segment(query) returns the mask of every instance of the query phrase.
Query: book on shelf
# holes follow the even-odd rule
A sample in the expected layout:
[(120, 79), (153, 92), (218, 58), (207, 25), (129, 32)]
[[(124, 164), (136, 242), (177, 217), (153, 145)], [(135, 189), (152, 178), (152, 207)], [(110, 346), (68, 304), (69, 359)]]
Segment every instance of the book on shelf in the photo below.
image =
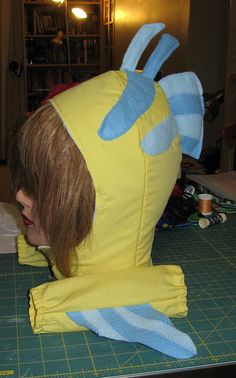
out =
[(56, 45), (52, 43), (51, 39), (45, 39), (41, 40), (30, 38), (26, 42), (26, 54), (27, 64), (68, 64), (67, 55), (67, 48), (65, 40), (61, 45)]
[(68, 70), (50, 69), (42, 69), (36, 73), (34, 70), (29, 70), (27, 74), (27, 90), (30, 95), (35, 94), (41, 92), (45, 92), (50, 90), (51, 84), (52, 83), (56, 85), (63, 84), (67, 84), (69, 81), (69, 72)]
[(82, 38), (80, 39), (75, 39), (71, 40), (70, 50), (71, 56), (71, 63), (74, 64), (94, 64), (99, 62), (99, 41), (95, 38)]
[(55, 11), (55, 9), (39, 8), (31, 7), (23, 9), (25, 13), (24, 17), (25, 23), (25, 28), (26, 34), (33, 35), (40, 35), (47, 34), (51, 35), (56, 33), (60, 30), (65, 31), (65, 17), (63, 13), (59, 11)]
[(33, 111), (40, 105), (42, 101), (48, 94), (52, 86), (56, 86), (62, 84), (69, 84), (70, 80), (69, 70), (49, 69), (43, 69), (37, 72), (33, 70), (28, 70), (27, 75), (27, 82), (28, 104), (28, 110), (29, 112)]
[(99, 18), (97, 14), (93, 13), (88, 13), (86, 19), (76, 20), (77, 21), (69, 20), (69, 34), (72, 35), (94, 34), (99, 34)]

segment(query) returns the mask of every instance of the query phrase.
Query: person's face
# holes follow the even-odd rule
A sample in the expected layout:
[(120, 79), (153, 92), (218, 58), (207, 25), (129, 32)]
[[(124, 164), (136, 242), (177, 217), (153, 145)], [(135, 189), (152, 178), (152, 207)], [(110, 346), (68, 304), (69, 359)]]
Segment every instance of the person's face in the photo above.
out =
[(38, 215), (37, 206), (35, 202), (27, 193), (21, 189), (16, 192), (16, 200), (21, 206), (21, 212), (23, 219), (23, 221), (27, 229), (27, 238), (29, 242), (33, 245), (37, 246), (44, 245), (48, 246), (49, 243), (45, 234), (40, 225)]

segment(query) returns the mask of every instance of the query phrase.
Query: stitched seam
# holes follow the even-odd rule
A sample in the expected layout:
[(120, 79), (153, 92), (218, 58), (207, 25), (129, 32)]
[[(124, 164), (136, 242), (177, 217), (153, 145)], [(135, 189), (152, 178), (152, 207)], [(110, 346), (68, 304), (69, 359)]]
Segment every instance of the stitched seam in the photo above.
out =
[[(141, 234), (141, 230), (143, 222), (144, 208), (144, 200), (146, 192), (147, 186), (147, 158), (140, 146), (140, 150), (141, 149), (144, 162), (144, 176), (145, 174), (144, 181), (143, 195), (142, 202), (142, 209), (141, 213), (139, 229), (136, 246), (135, 259), (135, 267), (137, 266), (138, 248), (140, 240)], [(141, 128), (139, 125), (139, 119), (137, 122), (138, 124), (137, 124), (139, 135), (139, 139), (141, 142), (141, 139), (143, 136), (141, 132)]]

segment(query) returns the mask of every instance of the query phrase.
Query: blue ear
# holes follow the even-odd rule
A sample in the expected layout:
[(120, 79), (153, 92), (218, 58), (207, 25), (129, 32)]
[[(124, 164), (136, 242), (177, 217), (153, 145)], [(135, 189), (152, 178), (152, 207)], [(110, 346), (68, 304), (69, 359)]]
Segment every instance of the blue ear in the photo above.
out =
[(146, 112), (151, 105), (155, 97), (155, 92), (154, 81), (148, 80), (143, 76), (136, 72), (126, 71), (127, 79), (127, 84), (118, 101), (106, 115), (99, 129), (98, 134), (103, 140), (110, 141), (115, 139), (126, 133), (133, 125), (142, 114)]
[(142, 54), (153, 37), (161, 31), (165, 26), (163, 23), (156, 23), (154, 24), (146, 24), (141, 27), (136, 34), (132, 40), (124, 56), (122, 64), (120, 70), (125, 70), (134, 71), (136, 68), (138, 62)]
[(178, 40), (174, 37), (168, 34), (163, 34), (159, 42), (149, 58), (143, 70), (142, 75), (148, 78), (153, 79), (154, 79), (156, 75), (160, 69), (162, 65), (179, 45), (179, 44)]

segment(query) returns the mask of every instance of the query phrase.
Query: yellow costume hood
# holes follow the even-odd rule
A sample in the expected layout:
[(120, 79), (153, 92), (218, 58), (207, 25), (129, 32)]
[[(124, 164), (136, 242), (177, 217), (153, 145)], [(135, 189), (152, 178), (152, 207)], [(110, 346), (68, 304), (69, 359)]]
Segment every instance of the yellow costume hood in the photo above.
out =
[[(167, 76), (157, 83), (153, 80), (161, 66), (178, 44), (176, 38), (164, 33), (141, 73), (136, 71), (136, 65), (143, 51), (153, 36), (164, 28), (164, 24), (151, 24), (142, 26), (132, 41), (126, 53), (120, 70), (107, 72), (55, 96), (51, 101), (62, 120), (65, 127), (83, 155), (94, 184), (96, 193), (96, 206), (92, 230), (87, 240), (76, 248), (76, 253), (71, 260), (71, 269), (73, 277), (63, 280), (55, 264), (53, 270), (58, 281), (44, 284), (30, 291), (30, 318), (34, 332), (55, 332), (81, 330), (81, 323), (73, 321), (67, 314), (72, 312), (144, 304), (150, 304), (155, 308), (169, 316), (182, 316), (186, 314), (186, 289), (181, 268), (177, 266), (152, 266), (150, 257), (156, 224), (162, 214), (177, 178), (182, 152), (198, 157), (201, 151), (203, 114), (204, 110), (201, 85), (195, 74), (189, 72)], [(22, 238), (19, 238), (19, 255), (21, 263), (44, 264), (41, 257), (36, 257), (31, 247), (26, 247)], [(48, 258), (53, 262), (53, 255), (46, 251)]]
[[(141, 40), (146, 42), (163, 27), (163, 23), (144, 26), (138, 33), (129, 47), (120, 71), (111, 71), (83, 83), (53, 98), (51, 102), (63, 121), (66, 128), (83, 155), (94, 183), (96, 194), (96, 208), (92, 232), (87, 242), (78, 248), (79, 265), (74, 267), (76, 276), (86, 273), (126, 269), (130, 267), (146, 266), (150, 265), (150, 257), (155, 227), (162, 214), (176, 180), (182, 155), (181, 138), (181, 122), (188, 128), (182, 138), (188, 137), (187, 146), (194, 154), (193, 144), (197, 144), (198, 150), (201, 136), (202, 108), (201, 88), (195, 74), (189, 73), (170, 76), (157, 83), (153, 79), (162, 62), (179, 43), (174, 37), (164, 34), (142, 73), (135, 72), (136, 62), (143, 50), (137, 49)], [(191, 139), (191, 129), (195, 127), (195, 131)], [(197, 119), (199, 126), (195, 126)]]

